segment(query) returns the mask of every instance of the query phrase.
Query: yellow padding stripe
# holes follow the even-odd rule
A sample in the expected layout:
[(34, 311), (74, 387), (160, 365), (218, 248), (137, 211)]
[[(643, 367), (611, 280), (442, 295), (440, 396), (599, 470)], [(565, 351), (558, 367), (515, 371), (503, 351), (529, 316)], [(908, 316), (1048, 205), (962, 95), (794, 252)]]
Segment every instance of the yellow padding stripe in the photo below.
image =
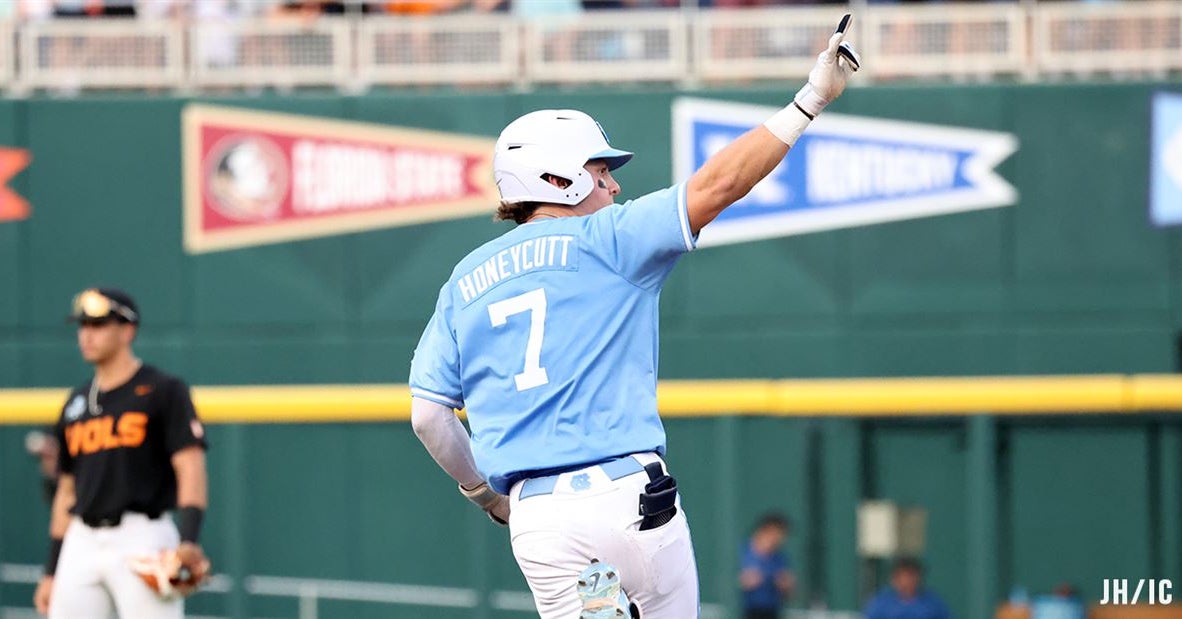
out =
[[(707, 407), (695, 404), (696, 393), (709, 388), (701, 384), (661, 383), (660, 404), (662, 412), (684, 416), (698, 412), (713, 414), (724, 412), (765, 413), (792, 416), (839, 415), (858, 416), (873, 415), (877, 416), (958, 415), (986, 413), (1001, 414), (1021, 414), (1126, 412), (1167, 407), (1168, 394), (1158, 383), (1146, 382), (1145, 387), (1153, 385), (1163, 397), (1147, 397), (1142, 400), (1150, 406), (1137, 410), (1132, 378), (1118, 375), (1083, 376), (931, 378), (849, 379), (815, 380), (782, 380), (748, 384), (736, 390), (720, 389)], [(728, 391), (742, 395), (735, 407), (727, 408)], [(1182, 389), (1182, 380), (1175, 377), (1158, 377), (1171, 379), (1175, 388)], [(1171, 400), (1173, 408), (1182, 406), (1182, 396)]]
[(1177, 411), (1182, 410), (1182, 377), (1175, 375), (1135, 375), (1130, 377), (1129, 396), (1132, 401), (1132, 407), (1136, 410), (1148, 410)]
[[(659, 407), (664, 417), (697, 417), (726, 415), (835, 416), (913, 416), (994, 414), (998, 415), (1163, 412), (1182, 412), (1182, 375), (1088, 375), (1008, 377), (815, 379), (801, 380), (735, 380), (661, 381), (658, 390)], [(405, 385), (301, 385), (297, 386), (221, 386), (193, 387), (193, 398), (203, 419), (211, 423), (263, 423), (408, 421), (410, 412), (409, 388)], [(0, 389), (0, 424), (46, 424), (54, 421), (67, 393), (65, 389)]]
[[(193, 387), (192, 392), (194, 403), (203, 421), (214, 423), (272, 423), (376, 421), (407, 421), (410, 415), (410, 389), (404, 385), (296, 385), (292, 386), (217, 386)], [(0, 424), (52, 424), (64, 403), (68, 391), (64, 389), (13, 389), (0, 391)]]

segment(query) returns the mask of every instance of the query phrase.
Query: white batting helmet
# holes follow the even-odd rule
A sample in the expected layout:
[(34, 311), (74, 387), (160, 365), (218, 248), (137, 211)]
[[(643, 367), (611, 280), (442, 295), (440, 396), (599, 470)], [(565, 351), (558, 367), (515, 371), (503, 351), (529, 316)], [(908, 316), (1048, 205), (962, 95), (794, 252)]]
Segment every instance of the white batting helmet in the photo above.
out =
[[(540, 110), (523, 115), (505, 127), (496, 144), (493, 166), (495, 178), (502, 200), (508, 203), (532, 201), (568, 205), (575, 205), (589, 195), (594, 186), (591, 176), (584, 168), (586, 161), (603, 158), (612, 171), (631, 160), (633, 153), (612, 148), (601, 126), (587, 114), (576, 110)], [(572, 181), (570, 186), (560, 189), (543, 178), (544, 173)]]

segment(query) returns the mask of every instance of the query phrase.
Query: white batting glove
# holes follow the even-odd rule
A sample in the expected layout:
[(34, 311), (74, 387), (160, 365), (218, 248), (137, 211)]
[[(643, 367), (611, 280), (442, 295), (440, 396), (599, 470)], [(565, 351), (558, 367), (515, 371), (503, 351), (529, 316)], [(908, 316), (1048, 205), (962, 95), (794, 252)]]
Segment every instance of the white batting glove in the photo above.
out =
[(488, 486), (487, 482), (483, 482), (471, 489), (466, 488), (459, 484), (459, 491), (469, 500), (485, 511), (491, 520), (501, 526), (508, 526), (510, 507), (509, 498), (496, 492)]
[(795, 104), (811, 118), (819, 114), (826, 105), (842, 94), (849, 78), (860, 67), (860, 59), (852, 44), (844, 41), (845, 31), (851, 20), (851, 16), (847, 14), (842, 19), (829, 41), (827, 48), (819, 54), (817, 62), (809, 74), (808, 82), (794, 97)]

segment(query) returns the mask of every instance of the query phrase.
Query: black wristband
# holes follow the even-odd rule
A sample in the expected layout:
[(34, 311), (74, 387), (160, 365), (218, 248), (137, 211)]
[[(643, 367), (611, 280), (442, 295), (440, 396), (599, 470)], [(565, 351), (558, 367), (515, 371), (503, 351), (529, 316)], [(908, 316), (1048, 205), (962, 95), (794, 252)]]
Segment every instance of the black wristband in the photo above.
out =
[(63, 539), (51, 538), (49, 552), (44, 568), (44, 574), (48, 576), (54, 576), (60, 555), (63, 543)]
[(815, 119), (815, 115), (811, 114), (806, 111), (794, 100), (793, 105), (803, 114), (807, 117), (810, 121)]
[(184, 542), (197, 543), (203, 518), (204, 510), (198, 507), (192, 506), (186, 506), (178, 508), (178, 528), (181, 541)]

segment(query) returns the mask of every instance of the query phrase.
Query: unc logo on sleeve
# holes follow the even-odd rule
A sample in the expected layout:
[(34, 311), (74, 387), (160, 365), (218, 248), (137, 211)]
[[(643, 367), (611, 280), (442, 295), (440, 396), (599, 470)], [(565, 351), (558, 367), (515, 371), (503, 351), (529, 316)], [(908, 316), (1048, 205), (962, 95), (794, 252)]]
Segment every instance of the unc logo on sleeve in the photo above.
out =
[[(972, 210), (1007, 206), (1016, 202), (1018, 192), (992, 169), (1016, 150), (1019, 142), (1013, 134), (826, 113), (816, 119), (776, 169), (702, 231), (698, 247), (724, 244)], [(775, 113), (778, 108), (680, 97), (673, 105), (674, 176), (678, 182), (688, 179), (710, 156)]]
[(77, 419), (82, 416), (86, 409), (86, 403), (84, 398), (80, 395), (76, 395), (69, 402), (64, 411), (64, 417), (66, 421), (72, 421)]

